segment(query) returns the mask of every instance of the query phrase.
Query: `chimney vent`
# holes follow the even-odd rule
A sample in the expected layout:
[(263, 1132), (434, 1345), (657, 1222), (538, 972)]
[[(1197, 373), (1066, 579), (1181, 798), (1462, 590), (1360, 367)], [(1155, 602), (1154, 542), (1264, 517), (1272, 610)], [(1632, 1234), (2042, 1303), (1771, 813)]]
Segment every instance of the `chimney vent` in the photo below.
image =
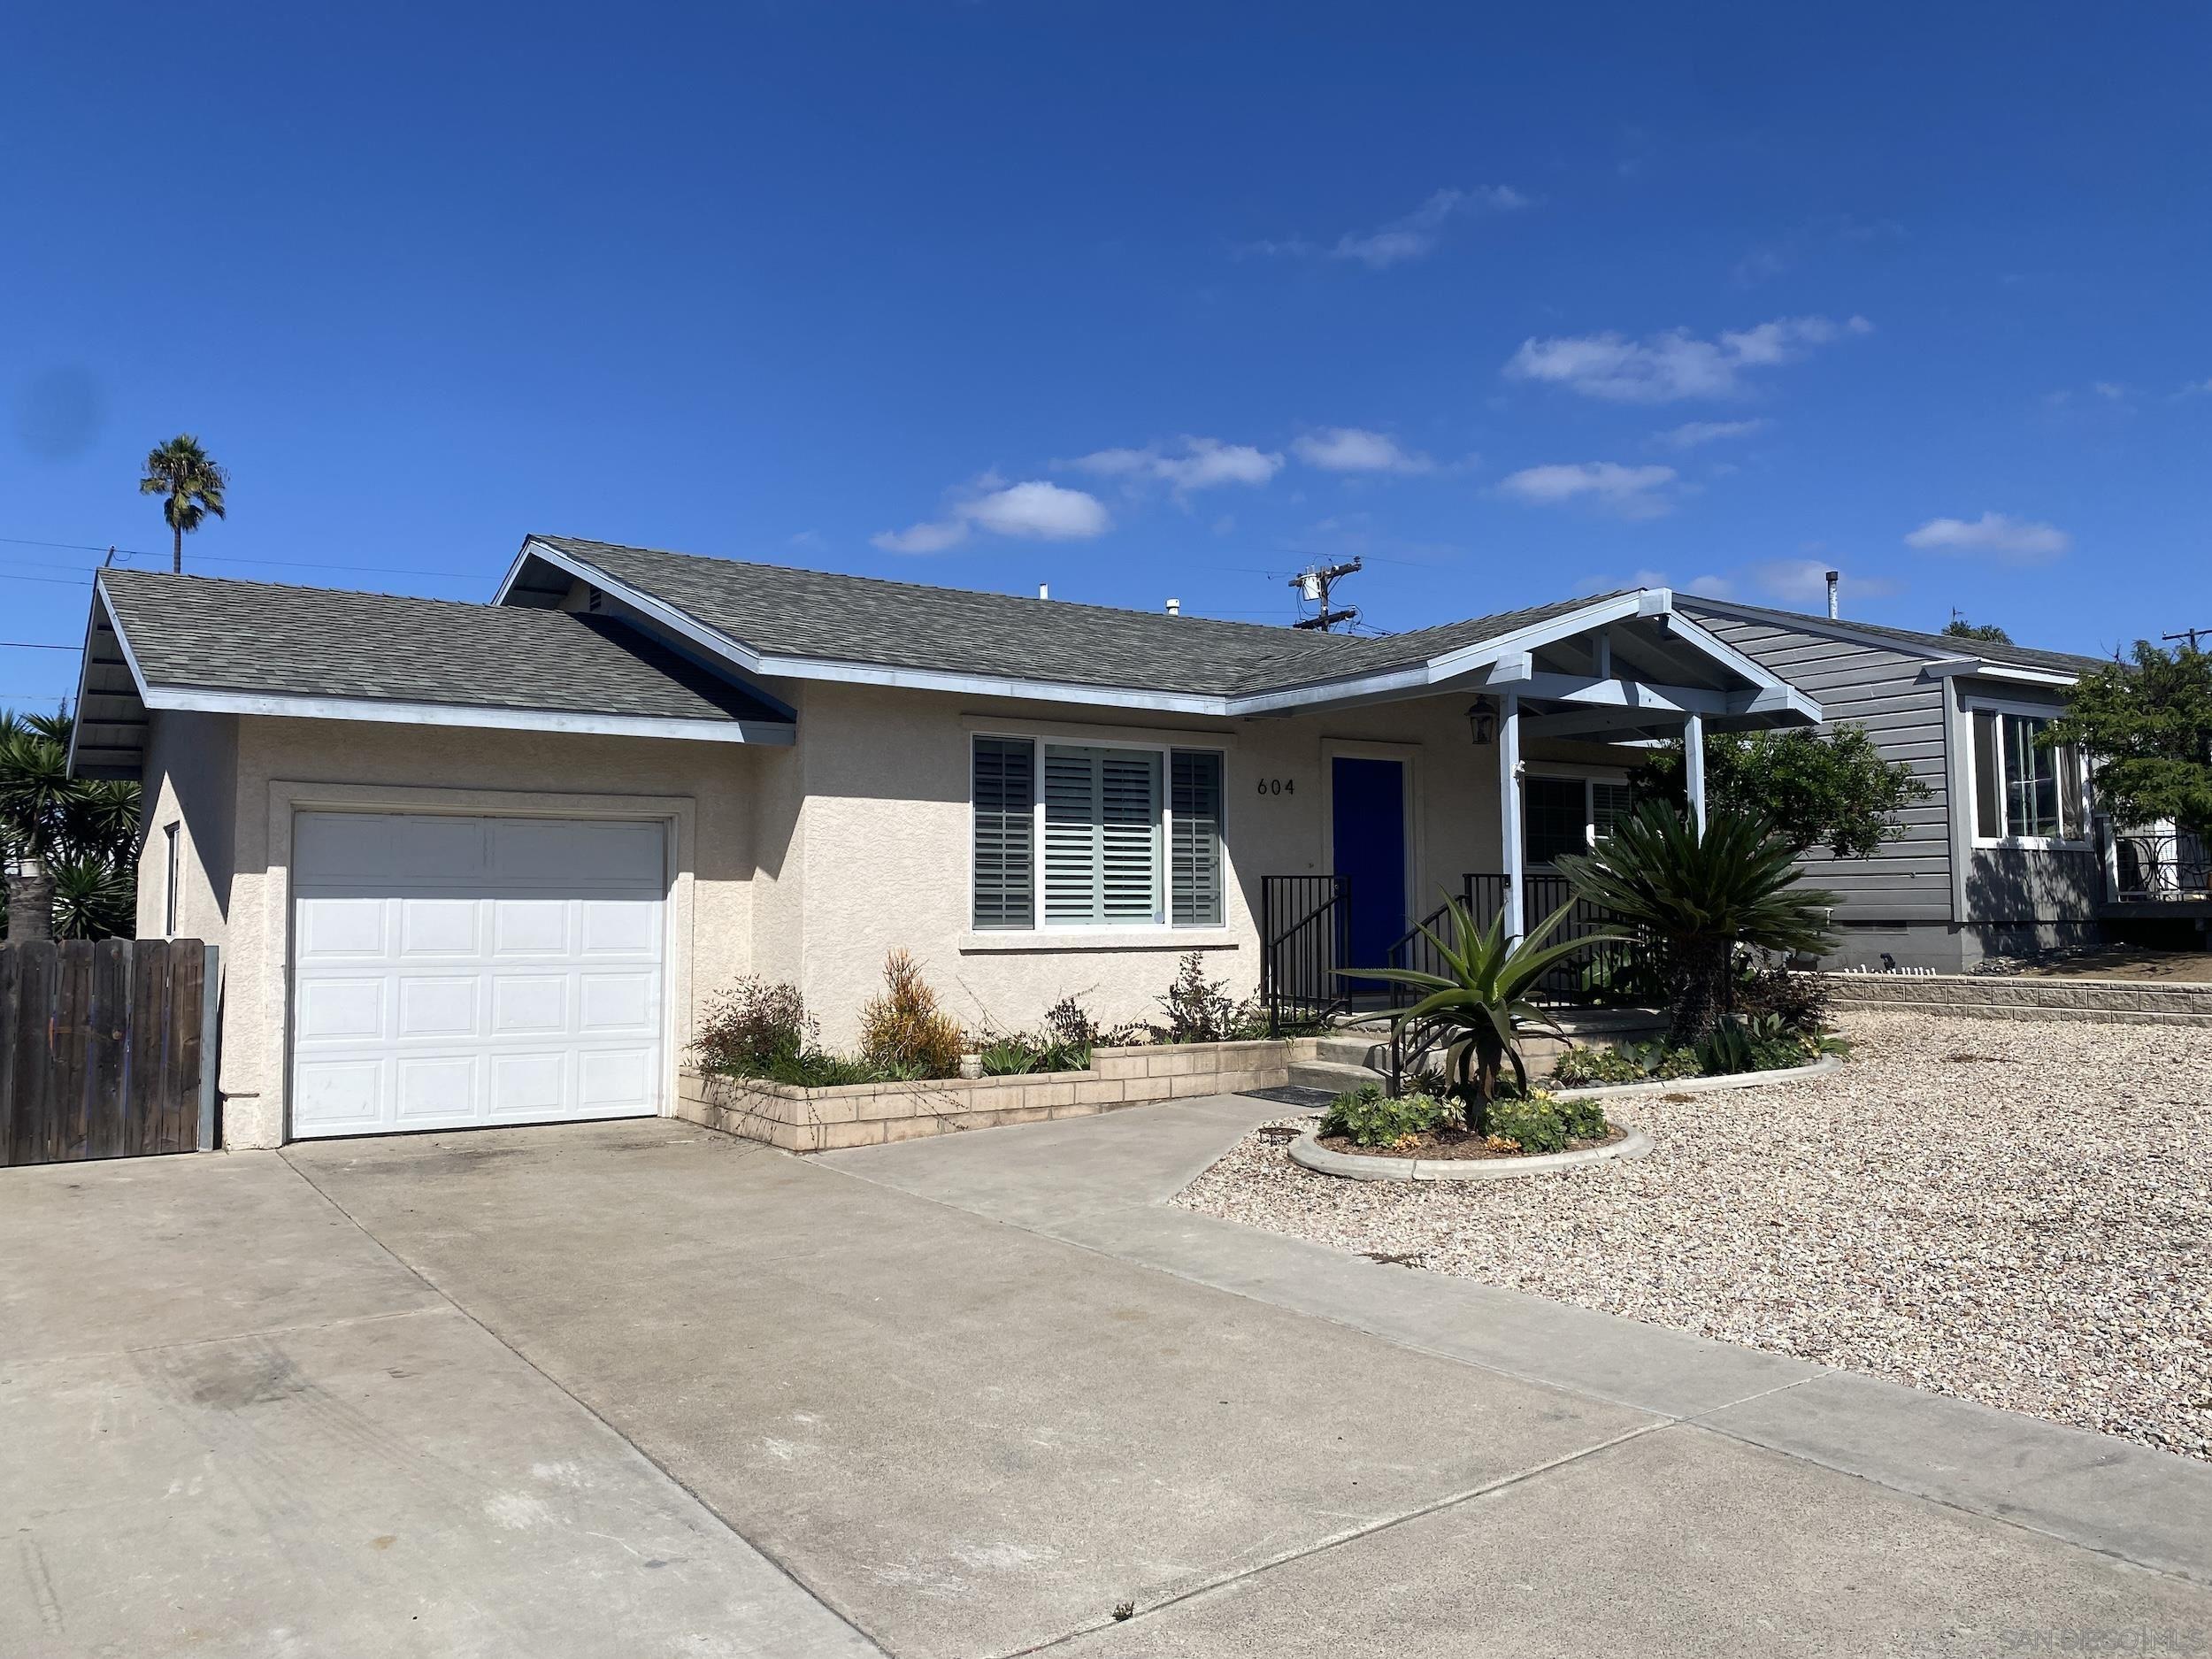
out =
[(1048, 584), (1040, 583), (1037, 595), (1040, 600), (1048, 600), (1050, 596)]
[(1165, 603), (1165, 613), (1170, 616), (1180, 616), (1181, 603), (1179, 597), (1169, 597)]
[(1839, 616), (1839, 589), (1840, 572), (1830, 569), (1825, 574), (1827, 592), (1827, 614), (1830, 619), (1837, 619)]

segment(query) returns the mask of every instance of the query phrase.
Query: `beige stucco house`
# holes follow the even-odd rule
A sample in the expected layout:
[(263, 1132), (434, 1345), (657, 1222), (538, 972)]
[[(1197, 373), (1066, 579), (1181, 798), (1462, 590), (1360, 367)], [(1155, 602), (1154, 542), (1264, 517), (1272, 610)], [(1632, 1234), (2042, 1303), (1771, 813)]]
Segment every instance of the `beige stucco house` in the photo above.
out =
[(832, 1046), (849, 1044), (889, 949), (912, 950), (949, 1006), (973, 1027), (1023, 1028), (1068, 995), (1109, 1022), (1152, 1012), (1182, 953), (1199, 949), (1238, 995), (1314, 996), (1342, 967), (1379, 964), (1447, 890), (1518, 921), (1551, 857), (1587, 842), (1622, 806), (1638, 741), (1819, 719), (1816, 703), (1655, 589), (1578, 599), (1375, 639), (945, 589), (534, 535), (484, 605), (110, 570), (100, 576), (89, 626), (73, 764), (81, 774), (142, 778), (147, 806), (139, 933), (204, 939), (221, 948), (225, 1143), (666, 1112), (703, 999), (749, 972), (798, 985)]

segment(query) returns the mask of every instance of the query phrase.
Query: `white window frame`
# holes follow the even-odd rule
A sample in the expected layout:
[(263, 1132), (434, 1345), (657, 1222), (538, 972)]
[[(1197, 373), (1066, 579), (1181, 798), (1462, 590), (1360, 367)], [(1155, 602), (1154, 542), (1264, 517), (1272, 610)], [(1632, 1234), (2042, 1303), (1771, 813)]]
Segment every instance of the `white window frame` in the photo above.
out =
[[(1541, 780), (1555, 782), (1579, 782), (1583, 784), (1583, 831), (1586, 850), (1594, 850), (1597, 844), (1594, 785), (1601, 782), (1624, 786), (1630, 781), (1627, 769), (1568, 763), (1534, 763), (1525, 768), (1525, 780)], [(1526, 794), (1521, 803), (1523, 840), (1526, 845)], [(1555, 871), (1556, 865), (1548, 862), (1540, 864), (1531, 863), (1527, 867), (1532, 870)]]
[[(2055, 706), (1969, 695), (1962, 700), (1965, 726), (1966, 795), (1963, 804), (1973, 847), (1978, 849), (2012, 849), (2056, 851), (2090, 851), (2095, 847), (2093, 837), (2004, 835), (1992, 838), (1980, 833), (1978, 759), (1973, 729), (1976, 712), (1988, 712), (2048, 721), (2058, 719), (2063, 711)], [(2059, 755), (2071, 757), (2079, 803), (2080, 818), (2085, 829), (2089, 826), (2093, 810), (2091, 773), (2078, 747), (2061, 744)], [(2003, 774), (2005, 745), (2001, 724), (1996, 747), (2000, 770), (1998, 797), (2000, 811), (2009, 820), (2009, 792)], [(2065, 782), (2061, 779), (2062, 821)]]
[[(965, 757), (969, 814), (965, 839), (964, 936), (987, 941), (1093, 934), (1117, 940), (1228, 933), (1230, 921), (1229, 800), (1229, 748), (1219, 741), (1147, 740), (978, 726), (968, 731)], [(1048, 746), (1153, 753), (1158, 757), (1160, 785), (1156, 877), (1160, 903), (1155, 921), (1144, 923), (1104, 922), (1085, 923), (1048, 922), (1044, 918), (1045, 793), (1043, 749)], [(975, 871), (975, 743), (981, 740), (1029, 743), (1033, 753), (1033, 897), (1029, 927), (974, 929)], [(1171, 884), (1173, 814), (1172, 756), (1175, 751), (1213, 753), (1220, 759), (1221, 789), (1218, 835), (1222, 868), (1221, 919), (1217, 922), (1174, 924)]]

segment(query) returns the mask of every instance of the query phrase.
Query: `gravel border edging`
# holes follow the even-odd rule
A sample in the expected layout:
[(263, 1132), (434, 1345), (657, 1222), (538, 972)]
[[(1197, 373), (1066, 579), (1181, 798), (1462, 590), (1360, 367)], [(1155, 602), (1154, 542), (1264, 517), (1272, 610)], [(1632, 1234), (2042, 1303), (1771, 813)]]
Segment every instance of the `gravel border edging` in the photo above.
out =
[(1845, 1061), (1838, 1055), (1824, 1055), (1803, 1066), (1735, 1074), (1602, 1086), (1574, 1087), (1545, 1079), (1554, 1094), (1563, 1099), (1602, 1099), (1681, 1093), (1689, 1094), (1784, 1084), (1809, 1079), (1840, 1069)]
[(1511, 1159), (1390, 1159), (1341, 1153), (1319, 1146), (1317, 1128), (1307, 1131), (1286, 1148), (1292, 1160), (1317, 1172), (1367, 1181), (1485, 1181), (1553, 1172), (1600, 1163), (1638, 1158), (1653, 1149), (1650, 1136), (1640, 1130), (1628, 1127), (1622, 1139), (1604, 1145), (1560, 1153)]

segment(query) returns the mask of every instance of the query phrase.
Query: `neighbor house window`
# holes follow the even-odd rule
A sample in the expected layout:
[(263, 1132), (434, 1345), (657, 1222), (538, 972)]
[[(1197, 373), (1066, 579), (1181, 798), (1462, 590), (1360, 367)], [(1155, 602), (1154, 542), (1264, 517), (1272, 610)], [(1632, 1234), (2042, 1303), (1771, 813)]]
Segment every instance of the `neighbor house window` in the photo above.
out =
[(978, 930), (1162, 925), (1216, 926), (1223, 921), (1223, 757), (1217, 751), (978, 737), (972, 749), (973, 855), (972, 924)]
[(2086, 834), (2081, 767), (2078, 752), (2070, 747), (2044, 745), (2039, 740), (2052, 722), (2048, 718), (2001, 710), (1972, 709), (1976, 835), (1985, 841), (2083, 841)]
[(1586, 853), (1633, 811), (1633, 793), (1624, 780), (1531, 775), (1523, 780), (1525, 863), (1532, 867), (1550, 865), (1562, 855)]

